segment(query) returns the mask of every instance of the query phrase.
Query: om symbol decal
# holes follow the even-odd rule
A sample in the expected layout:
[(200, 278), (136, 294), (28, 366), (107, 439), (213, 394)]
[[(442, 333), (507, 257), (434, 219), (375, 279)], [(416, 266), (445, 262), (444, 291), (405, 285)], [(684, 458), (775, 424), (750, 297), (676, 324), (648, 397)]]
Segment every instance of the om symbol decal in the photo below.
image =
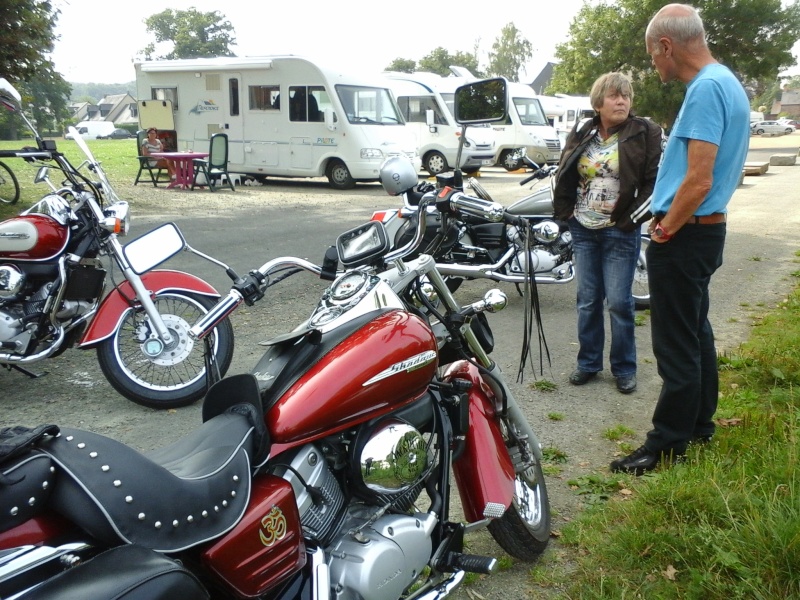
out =
[(261, 530), (259, 530), (259, 536), (261, 541), (264, 546), (269, 547), (284, 537), (287, 530), (287, 524), (286, 519), (279, 507), (274, 506), (268, 515), (264, 516), (261, 520)]

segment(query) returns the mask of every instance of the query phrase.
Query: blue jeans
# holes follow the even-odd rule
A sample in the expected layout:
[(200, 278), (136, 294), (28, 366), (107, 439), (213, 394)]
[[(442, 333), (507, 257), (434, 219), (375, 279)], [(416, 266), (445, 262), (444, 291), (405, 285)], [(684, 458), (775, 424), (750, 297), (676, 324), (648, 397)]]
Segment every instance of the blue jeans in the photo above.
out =
[(606, 302), (610, 318), (611, 344), (609, 357), (612, 376), (619, 377), (635, 375), (637, 368), (634, 324), (635, 304), (632, 295), (632, 282), (641, 246), (640, 230), (625, 232), (615, 227), (596, 229), (586, 229), (573, 217), (568, 220), (572, 236), (577, 283), (578, 351), (577, 368), (585, 372), (597, 372), (603, 369), (605, 333), (604, 308)]
[(692, 437), (713, 435), (715, 430), (713, 419), (717, 406), (719, 388), (717, 359), (713, 330), (708, 318), (709, 306), (709, 285), (712, 275), (722, 264), (727, 225), (723, 223), (712, 225), (685, 224), (666, 244), (651, 243), (647, 250), (648, 276), (651, 295), (651, 324), (653, 349), (663, 384), (653, 416), (653, 429), (648, 433), (645, 445), (650, 451), (683, 453)]

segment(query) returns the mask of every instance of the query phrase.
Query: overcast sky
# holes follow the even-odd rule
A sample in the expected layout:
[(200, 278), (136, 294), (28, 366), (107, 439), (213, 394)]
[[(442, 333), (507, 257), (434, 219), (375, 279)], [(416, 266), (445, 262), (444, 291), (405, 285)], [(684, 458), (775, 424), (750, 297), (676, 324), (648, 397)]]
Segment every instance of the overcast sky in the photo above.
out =
[[(135, 79), (132, 59), (152, 40), (146, 33), (144, 19), (165, 9), (182, 10), (193, 7), (202, 12), (217, 11), (232, 23), (237, 43), (232, 49), (239, 56), (293, 54), (322, 59), (327, 63), (341, 62), (345, 71), (380, 72), (397, 57), (418, 60), (440, 46), (452, 53), (459, 51), (471, 53), (478, 43), (480, 67), (488, 65), (487, 53), (505, 25), (512, 22), (533, 47), (533, 58), (520, 80), (531, 82), (547, 62), (553, 60), (556, 45), (567, 40), (570, 25), (584, 0), (527, 0), (523, 2), (446, 2), (339, 0), (226, 0), (167, 0), (163, 2), (102, 2), (98, 0), (53, 0), (55, 7), (61, 10), (56, 31), (60, 39), (55, 42), (53, 57), (57, 70), (70, 83), (125, 83)], [(643, 40), (638, 49), (644, 52)], [(790, 72), (800, 73), (797, 66)]]
[(378, 73), (397, 57), (419, 60), (440, 45), (452, 53), (459, 51), (471, 53), (478, 42), (481, 67), (487, 64), (486, 54), (504, 26), (512, 21), (534, 48), (534, 56), (524, 79), (531, 82), (547, 61), (552, 60), (556, 44), (566, 40), (572, 19), (582, 5), (584, 0), (529, 0), (520, 3), (387, 1), (371, 2), (360, 0), (270, 0), (254, 2), (250, 0), (167, 0), (163, 2), (101, 2), (97, 0), (54, 0), (54, 5), (61, 10), (56, 31), (61, 38), (55, 42), (53, 57), (57, 70), (68, 82), (85, 83), (91, 82), (122, 83), (135, 79), (132, 58), (152, 40), (147, 36), (144, 19), (165, 9), (182, 10), (193, 7), (202, 12), (218, 11), (233, 24), (237, 44), (233, 49), (238, 56), (280, 54), (285, 53), (324, 58), (326, 62), (339, 61), (347, 65), (347, 71), (360, 70)]

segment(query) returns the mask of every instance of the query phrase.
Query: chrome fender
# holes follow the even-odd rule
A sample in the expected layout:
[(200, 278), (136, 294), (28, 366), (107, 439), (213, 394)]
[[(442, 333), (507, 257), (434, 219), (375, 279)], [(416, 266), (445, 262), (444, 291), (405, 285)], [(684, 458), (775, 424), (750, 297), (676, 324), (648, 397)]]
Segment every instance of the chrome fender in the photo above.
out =
[[(468, 522), (480, 521), (490, 516), (496, 517), (505, 512), (511, 504), (515, 489), (515, 469), (505, 445), (494, 406), (495, 394), (483, 380), (477, 368), (466, 361), (459, 361), (450, 365), (445, 375), (444, 380), (460, 379), (469, 381), (473, 384), (469, 392), (469, 430), (466, 437), (464, 451), (452, 465), (465, 516)], [(489, 504), (494, 505), (491, 514), (484, 515)], [(503, 510), (498, 514), (496, 505), (503, 505)]]
[[(110, 292), (101, 302), (93, 319), (79, 342), (78, 347), (83, 349), (93, 347), (116, 332), (125, 316), (132, 308), (127, 298), (135, 298), (135, 293), (129, 281), (125, 281)], [(166, 291), (184, 292), (204, 295), (217, 298), (221, 295), (209, 284), (198, 277), (181, 271), (165, 270), (154, 270), (141, 275), (142, 283), (153, 295)]]

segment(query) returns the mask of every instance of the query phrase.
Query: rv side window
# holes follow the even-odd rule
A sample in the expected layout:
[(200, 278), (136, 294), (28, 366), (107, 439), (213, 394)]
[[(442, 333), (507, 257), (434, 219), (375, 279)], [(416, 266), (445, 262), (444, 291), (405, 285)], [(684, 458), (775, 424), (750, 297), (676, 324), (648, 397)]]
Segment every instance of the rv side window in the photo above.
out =
[(249, 94), (249, 109), (267, 111), (280, 109), (280, 89), (278, 85), (258, 85), (256, 86), (249, 86), (248, 92)]
[(239, 93), (239, 81), (236, 77), (229, 79), (229, 96), (230, 116), (237, 116), (240, 114)]
[(155, 100), (168, 100), (172, 102), (173, 111), (177, 112), (178, 108), (177, 89), (176, 87), (172, 87), (168, 88), (151, 88), (151, 97)]
[(319, 106), (322, 100), (330, 107), (330, 103), (327, 94), (322, 86), (289, 86), (289, 115), (290, 121), (297, 122), (322, 122), (324, 119), (324, 107)]
[(402, 96), (398, 98), (398, 104), (402, 114), (407, 122), (416, 122), (427, 123), (426, 110), (434, 110), (434, 124), (441, 125), (446, 124), (446, 120), (434, 98), (425, 96)]
[(523, 125), (546, 125), (547, 121), (540, 103), (538, 99), (532, 98), (513, 98), (513, 102), (516, 108), (518, 114)]

